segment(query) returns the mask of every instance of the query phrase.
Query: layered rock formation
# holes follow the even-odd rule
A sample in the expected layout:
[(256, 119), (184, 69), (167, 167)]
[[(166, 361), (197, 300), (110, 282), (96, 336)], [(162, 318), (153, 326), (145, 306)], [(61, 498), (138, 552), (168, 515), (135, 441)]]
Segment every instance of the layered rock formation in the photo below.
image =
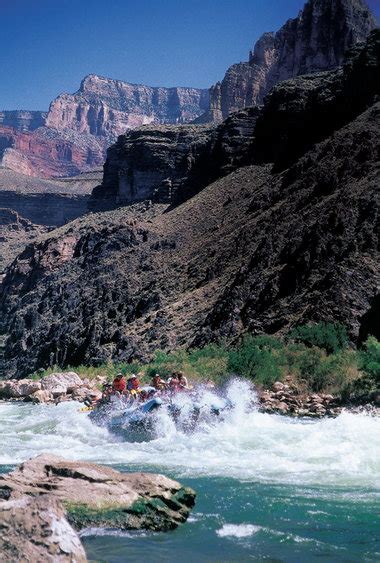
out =
[(20, 131), (7, 127), (0, 127), (0, 162), (2, 166), (27, 175), (47, 178), (51, 177), (70, 176), (101, 166), (104, 160), (104, 154), (107, 144), (106, 140), (98, 139), (90, 135), (82, 135), (75, 132), (65, 131), (58, 131), (45, 127), (41, 127), (31, 132), (27, 131)]
[(46, 121), (46, 126), (59, 130), (70, 130), (105, 138), (111, 142), (128, 129), (151, 123), (183, 123), (191, 121), (198, 117), (207, 109), (209, 97), (208, 91), (192, 88), (167, 88), (138, 85), (102, 77), (93, 74), (86, 77), (82, 82), (79, 90), (74, 94), (63, 94), (51, 103)]
[[(331, 321), (345, 323), (354, 343), (365, 331), (366, 315), (374, 306), (380, 282), (377, 211), (378, 207), (380, 116), (379, 93), (380, 33), (374, 31), (364, 49), (354, 52), (343, 71), (326, 73), (312, 79), (296, 79), (278, 87), (261, 113), (251, 143), (243, 143), (239, 161), (257, 163), (236, 171), (208, 186), (186, 202), (161, 214), (162, 206), (128, 207), (101, 214), (93, 214), (53, 233), (40, 242), (29, 246), (9, 268), (1, 288), (1, 328), (3, 343), (1, 364), (4, 373), (23, 375), (49, 365), (52, 353), (56, 364), (67, 365), (147, 358), (157, 349), (169, 350), (183, 346), (197, 346), (222, 338), (232, 342), (246, 332), (283, 333), (294, 325), (312, 321)], [(272, 118), (278, 113), (286, 117), (286, 108), (295, 106), (299, 99), (299, 113), (291, 111), (293, 128)], [(277, 151), (279, 130), (288, 150), (295, 130), (300, 137), (296, 150)], [(305, 129), (299, 125), (306, 122), (311, 125)], [(289, 168), (282, 172), (284, 161)]]
[(103, 183), (93, 190), (90, 206), (93, 210), (127, 204), (148, 199), (161, 203), (179, 203), (189, 198), (220, 176), (228, 174), (242, 164), (242, 158), (252, 143), (254, 128), (258, 114), (255, 109), (251, 108), (236, 113), (217, 128), (191, 125), (181, 126), (147, 126), (128, 132), (125, 136), (120, 136), (116, 144), (109, 148), (104, 169)]
[(37, 111), (19, 110), (9, 111), (0, 111), (0, 126), (10, 127), (22, 131), (32, 131), (44, 125), (47, 114), (46, 112)]
[(107, 146), (128, 129), (147, 123), (184, 123), (193, 120), (205, 112), (208, 106), (209, 96), (208, 91), (191, 88), (164, 88), (135, 85), (90, 74), (82, 82), (79, 90), (74, 94), (63, 94), (51, 103), (47, 115), (41, 112), (9, 111), (0, 113), (0, 162), (3, 166), (28, 175), (47, 178), (69, 176), (98, 167), (103, 164)]
[(365, 41), (370, 31), (375, 28), (378, 24), (363, 0), (308, 0), (298, 17), (289, 21), (276, 33), (266, 33), (259, 39), (249, 57), (249, 61), (233, 65), (228, 70), (223, 80), (210, 89), (210, 109), (202, 121), (220, 121), (236, 110), (249, 106), (262, 104), (265, 96), (275, 84), (284, 80), (305, 74), (333, 69), (341, 65), (348, 48), (358, 43)]

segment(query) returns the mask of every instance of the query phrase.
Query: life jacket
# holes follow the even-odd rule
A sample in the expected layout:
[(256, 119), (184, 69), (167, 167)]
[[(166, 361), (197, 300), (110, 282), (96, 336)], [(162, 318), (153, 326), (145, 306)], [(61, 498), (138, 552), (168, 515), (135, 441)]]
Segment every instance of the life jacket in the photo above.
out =
[(129, 378), (127, 384), (127, 388), (129, 391), (136, 390), (139, 388), (140, 384), (139, 380), (136, 378)]
[(126, 386), (126, 382), (124, 377), (120, 379), (115, 379), (113, 383), (113, 388), (114, 390), (122, 393), (125, 390)]

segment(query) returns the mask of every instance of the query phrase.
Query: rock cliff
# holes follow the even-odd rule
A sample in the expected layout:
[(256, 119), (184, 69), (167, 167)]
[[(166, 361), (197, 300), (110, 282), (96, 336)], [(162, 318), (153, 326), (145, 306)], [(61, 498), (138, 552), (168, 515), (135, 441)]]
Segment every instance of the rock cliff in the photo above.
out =
[[(242, 145), (239, 160), (257, 164), (240, 168), (206, 187), (184, 203), (173, 208), (162, 205), (140, 204), (98, 214), (92, 214), (54, 232), (28, 247), (9, 267), (1, 287), (1, 332), (3, 339), (1, 366), (4, 373), (21, 376), (52, 363), (67, 365), (147, 358), (157, 349), (168, 350), (202, 344), (221, 338), (233, 341), (246, 332), (284, 333), (296, 324), (311, 321), (340, 321), (348, 327), (353, 343), (372, 326), (380, 281), (378, 238), (378, 204), (380, 120), (379, 92), (380, 32), (373, 32), (364, 48), (354, 52), (342, 71), (321, 74), (310, 81), (302, 77), (278, 86), (260, 114), (251, 143)], [(294, 135), (286, 120), (274, 128), (272, 117), (297, 101), (301, 110), (294, 114), (294, 128), (303, 139), (295, 153), (286, 154), (288, 168), (282, 172), (282, 154), (277, 158), (278, 133)], [(256, 154), (255, 145), (259, 137), (265, 140), (263, 152)], [(333, 111), (344, 103), (346, 111)], [(306, 130), (299, 125), (311, 123)]]
[(93, 74), (86, 77), (82, 82), (79, 90), (74, 95), (62, 94), (55, 100), (51, 104), (46, 121), (46, 126), (59, 130), (70, 130), (105, 138), (111, 142), (127, 130), (144, 124), (155, 123), (183, 123), (191, 121), (198, 117), (207, 109), (209, 97), (208, 91), (192, 88), (167, 88), (138, 85), (102, 77)]
[(298, 17), (290, 20), (276, 33), (265, 33), (257, 42), (249, 57), (249, 61), (233, 65), (228, 69), (224, 79), (210, 89), (210, 111), (200, 119), (204, 121), (220, 121), (236, 110), (249, 106), (262, 104), (265, 96), (274, 85), (284, 80), (305, 74), (333, 69), (341, 65), (348, 48), (365, 40), (371, 30), (375, 28), (378, 24), (363, 0), (308, 0)]
[(191, 88), (164, 88), (135, 85), (90, 74), (82, 82), (79, 90), (74, 94), (63, 94), (53, 101), (47, 113), (37, 112), (14, 111), (0, 112), (0, 165), (28, 175), (47, 178), (75, 175), (102, 165), (105, 158), (106, 148), (127, 130), (148, 123), (183, 123), (191, 121), (205, 112), (208, 106), (209, 96), (208, 91)]
[(0, 111), (0, 126), (4, 126), (9, 127), (22, 131), (32, 131), (44, 125), (47, 113), (39, 111), (15, 110), (11, 111)]
[(108, 149), (102, 184), (94, 189), (89, 207), (94, 210), (128, 204), (148, 199), (160, 203), (179, 203), (187, 199), (221, 176), (229, 173), (242, 164), (242, 156), (246, 153), (253, 140), (253, 133), (258, 113), (255, 109), (249, 108), (234, 114), (218, 127), (188, 125), (176, 126), (146, 126), (131, 131), (118, 139), (117, 143)]

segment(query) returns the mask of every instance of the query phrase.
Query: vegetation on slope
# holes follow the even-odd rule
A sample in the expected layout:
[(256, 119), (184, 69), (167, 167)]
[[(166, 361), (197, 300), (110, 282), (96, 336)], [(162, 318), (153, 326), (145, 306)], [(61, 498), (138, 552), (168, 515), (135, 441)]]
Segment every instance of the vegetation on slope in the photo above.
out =
[[(229, 348), (222, 343), (208, 345), (201, 349), (179, 350), (168, 353), (157, 351), (152, 361), (147, 364), (131, 363), (111, 363), (97, 367), (77, 366), (72, 368), (82, 377), (92, 379), (100, 375), (105, 376), (111, 381), (116, 373), (120, 371), (125, 374), (138, 373), (143, 383), (148, 383), (154, 374), (158, 373), (165, 378), (177, 371), (183, 371), (191, 381), (200, 383), (210, 381), (221, 385), (233, 375), (248, 378), (259, 387), (270, 387), (274, 382), (290, 378), (301, 392), (326, 392), (336, 394), (346, 401), (366, 401), (380, 391), (380, 342), (370, 336), (361, 349), (355, 350), (349, 348), (346, 328), (338, 323), (321, 323), (298, 327), (283, 340), (267, 335), (247, 335), (233, 348)], [(58, 370), (56, 366), (47, 371), (40, 372), (33, 377), (39, 377)]]

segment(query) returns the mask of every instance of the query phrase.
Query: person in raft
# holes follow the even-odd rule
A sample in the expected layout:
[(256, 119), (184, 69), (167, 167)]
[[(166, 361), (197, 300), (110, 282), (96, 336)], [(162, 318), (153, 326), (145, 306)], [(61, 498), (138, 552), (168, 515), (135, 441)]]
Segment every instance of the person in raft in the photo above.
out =
[(183, 372), (178, 372), (177, 376), (178, 384), (179, 389), (190, 389), (189, 384), (188, 386), (188, 381)]
[(140, 386), (140, 382), (135, 374), (134, 374), (128, 379), (127, 384), (127, 390), (130, 392), (135, 391), (133, 392), (137, 392)]
[(166, 383), (157, 372), (153, 377), (151, 383), (152, 387), (156, 387), (154, 388), (158, 390), (162, 390), (166, 389), (167, 385)]
[(112, 390), (115, 392), (124, 393), (124, 392), (126, 388), (126, 382), (125, 378), (121, 372), (119, 373), (118, 373), (114, 379), (112, 386)]

